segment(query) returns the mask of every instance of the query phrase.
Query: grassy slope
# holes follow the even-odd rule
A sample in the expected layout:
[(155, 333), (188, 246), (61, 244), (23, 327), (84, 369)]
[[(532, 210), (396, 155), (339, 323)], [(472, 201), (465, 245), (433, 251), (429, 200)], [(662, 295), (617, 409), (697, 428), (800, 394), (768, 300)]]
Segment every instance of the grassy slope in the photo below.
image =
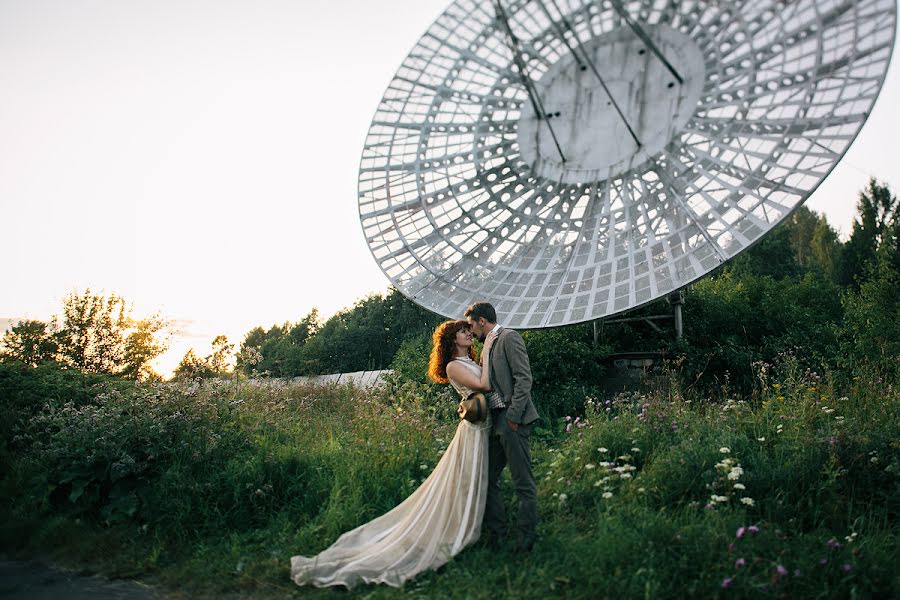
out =
[[(274, 383), (267, 387), (147, 387), (102, 395), (95, 406), (45, 411), (17, 440), (0, 496), (9, 517), (0, 530), (3, 548), (19, 556), (42, 556), (114, 575), (145, 578), (182, 597), (448, 597), (671, 597), (698, 596), (883, 597), (900, 595), (898, 527), (900, 508), (900, 400), (897, 390), (864, 376), (843, 389), (787, 366), (776, 376), (762, 377), (759, 397), (713, 405), (669, 391), (586, 402), (585, 414), (569, 429), (533, 442), (540, 498), (541, 540), (529, 557), (471, 547), (438, 572), (422, 574), (404, 588), (364, 587), (352, 591), (299, 589), (289, 581), (289, 556), (321, 551), (342, 532), (384, 512), (408, 495), (431, 469), (454, 432), (451, 397), (410, 387), (373, 394), (345, 387), (319, 389)], [(515, 502), (507, 479), (506, 498)]]

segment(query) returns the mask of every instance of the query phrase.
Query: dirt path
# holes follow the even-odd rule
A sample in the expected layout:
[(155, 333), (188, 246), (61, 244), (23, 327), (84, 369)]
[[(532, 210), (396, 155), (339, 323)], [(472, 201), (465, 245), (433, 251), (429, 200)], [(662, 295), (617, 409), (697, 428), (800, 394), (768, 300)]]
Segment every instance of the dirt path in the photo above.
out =
[(0, 599), (7, 600), (159, 600), (163, 595), (144, 585), (135, 581), (121, 580), (111, 580), (98, 576), (85, 576), (65, 571), (35, 562), (9, 561), (0, 561)]

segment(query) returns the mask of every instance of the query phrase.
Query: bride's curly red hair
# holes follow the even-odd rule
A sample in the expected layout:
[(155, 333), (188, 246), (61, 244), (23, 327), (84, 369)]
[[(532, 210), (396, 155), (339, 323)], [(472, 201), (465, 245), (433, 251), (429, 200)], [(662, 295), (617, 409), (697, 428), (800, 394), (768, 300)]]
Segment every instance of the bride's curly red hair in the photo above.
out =
[[(430, 356), (428, 372), (429, 378), (438, 383), (448, 383), (446, 367), (453, 358), (453, 351), (457, 332), (470, 327), (469, 323), (465, 320), (452, 320), (441, 323), (435, 330), (432, 337), (433, 343)], [(469, 347), (469, 358), (475, 359), (474, 347)]]

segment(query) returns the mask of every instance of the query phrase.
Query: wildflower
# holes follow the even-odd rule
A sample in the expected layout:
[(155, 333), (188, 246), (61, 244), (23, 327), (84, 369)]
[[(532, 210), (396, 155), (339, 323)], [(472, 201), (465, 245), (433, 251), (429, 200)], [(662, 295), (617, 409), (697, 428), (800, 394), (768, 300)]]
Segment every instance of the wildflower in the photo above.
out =
[(845, 572), (849, 573), (854, 568), (849, 564), (846, 563), (842, 565), (842, 570)]
[(593, 463), (589, 463), (585, 465), (585, 469), (587, 470), (591, 470), (595, 468), (595, 466)]
[(777, 575), (782, 577), (787, 575), (788, 571), (787, 570), (784, 566), (780, 564), (776, 566), (776, 571)]
[(736, 480), (740, 478), (744, 471), (741, 466), (734, 466), (730, 471), (726, 477), (730, 480)]
[(783, 397), (785, 396), (777, 396), (776, 400), (780, 402), (783, 402), (785, 398)]
[(599, 447), (598, 450), (598, 452), (603, 453), (607, 453), (608, 451), (608, 449), (604, 447)]
[(737, 529), (736, 534), (736, 538), (740, 539), (744, 536), (747, 530), (747, 528), (743, 526), (742, 526)]
[(612, 492), (607, 491), (602, 494), (602, 498), (607, 499), (611, 498), (613, 496)]
[(818, 562), (819, 565), (823, 566), (827, 565), (829, 561), (828, 560), (827, 558), (821, 558)]
[(721, 447), (719, 450), (719, 452), (725, 454), (730, 453), (730, 448), (726, 447)]
[(733, 580), (733, 578), (729, 577), (727, 577), (721, 582), (720, 587), (722, 589), (728, 589), (732, 586)]
[(741, 568), (745, 566), (747, 561), (743, 558), (738, 558), (735, 562), (735, 567), (737, 568)]
[(633, 452), (637, 453), (641, 452), (640, 448), (636, 447), (632, 447), (631, 450)]
[(764, 437), (760, 437), (756, 439), (760, 442), (763, 442), (767, 439)]
[(638, 490), (638, 492), (643, 493), (645, 492), (645, 488), (643, 487), (639, 487)]
[(559, 494), (559, 501), (560, 503), (564, 503), (567, 499), (567, 494), (563, 493), (561, 494)]
[(774, 385), (773, 383), (773, 388), (777, 390), (781, 388), (782, 387), (780, 383), (775, 383)]
[(776, 428), (776, 433), (780, 433), (779, 434), (783, 432), (783, 424), (778, 424)]
[(834, 538), (830, 538), (826, 543), (829, 549), (834, 550), (838, 550), (842, 548), (842, 544), (841, 544)]
[(741, 501), (741, 503), (746, 505), (749, 506), (754, 506), (755, 502), (752, 498), (748, 497), (742, 497), (740, 501)]
[(878, 462), (878, 457), (876, 456), (872, 456), (870, 459), (870, 463), (875, 464), (879, 463)]
[(620, 478), (624, 479), (628, 479), (632, 477), (633, 476), (629, 473), (622, 473), (620, 476)]
[(713, 494), (710, 499), (714, 502), (724, 502), (728, 501), (728, 496), (725, 496)]
[(739, 483), (735, 483), (732, 488), (738, 490), (742, 490), (746, 489), (744, 485), (744, 484)]
[(752, 525), (747, 528), (747, 532), (754, 534), (754, 535), (758, 533), (760, 531), (758, 527), (754, 525)]
[(856, 538), (858, 534), (856, 532), (852, 532), (849, 536), (845, 536), (845, 539), (848, 543), (852, 543)]
[(605, 482), (602, 480), (597, 480), (594, 484), (593, 483), (594, 487), (599, 487)]

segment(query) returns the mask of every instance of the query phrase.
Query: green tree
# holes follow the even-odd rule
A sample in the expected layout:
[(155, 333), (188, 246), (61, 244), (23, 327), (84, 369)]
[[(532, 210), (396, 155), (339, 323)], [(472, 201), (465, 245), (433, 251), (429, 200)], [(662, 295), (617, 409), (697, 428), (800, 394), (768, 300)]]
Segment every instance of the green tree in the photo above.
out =
[(26, 320), (20, 321), (4, 334), (0, 346), (0, 361), (9, 362), (20, 362), (32, 367), (55, 360), (58, 350), (58, 345), (53, 332), (48, 329), (48, 324), (38, 320)]
[(199, 357), (193, 349), (189, 349), (176, 367), (173, 373), (173, 378), (177, 380), (182, 380), (198, 378), (212, 378), (215, 374), (207, 359)]
[(152, 369), (150, 363), (168, 349), (168, 337), (159, 340), (160, 333), (168, 324), (158, 313), (149, 317), (132, 322), (132, 328), (125, 339), (123, 376), (140, 381), (153, 380), (160, 380), (161, 376)]
[(819, 270), (833, 280), (837, 281), (840, 274), (842, 247), (838, 234), (830, 225), (824, 215), (820, 215), (817, 222), (810, 244), (811, 260), (813, 267)]
[(168, 324), (158, 314), (137, 321), (131, 317), (131, 309), (125, 299), (117, 294), (105, 295), (92, 293), (88, 288), (82, 295), (75, 291), (64, 299), (61, 322), (55, 335), (58, 346), (58, 358), (62, 363), (86, 372), (123, 376), (136, 379), (150, 378), (154, 375), (148, 364), (167, 349), (167, 340), (158, 337)]
[(853, 369), (860, 361), (876, 365), (884, 374), (897, 376), (900, 372), (900, 224), (895, 220), (884, 232), (876, 254), (874, 264), (870, 266), (857, 294), (852, 292), (845, 295), (844, 304), (846, 314), (842, 329), (843, 353), (842, 351), (843, 366)]
[(798, 253), (795, 249), (793, 240), (800, 237), (793, 234), (792, 223), (788, 220), (773, 229), (752, 247), (740, 254), (730, 262), (726, 269), (733, 272), (738, 276), (751, 275), (759, 275), (780, 278), (795, 276), (801, 273), (801, 266), (797, 261)]
[(854, 222), (850, 237), (844, 248), (842, 266), (842, 283), (857, 289), (864, 280), (870, 268), (876, 261), (878, 249), (886, 232), (898, 219), (898, 201), (887, 186), (880, 184), (872, 177), (867, 188), (860, 193), (857, 205), (858, 214)]
[(125, 338), (129, 323), (129, 311), (125, 301), (120, 295), (112, 294), (108, 297), (92, 293), (88, 288), (84, 294), (73, 292), (65, 298), (63, 306), (62, 324), (58, 332), (59, 352), (62, 362), (72, 367), (88, 372), (110, 374), (118, 374), (124, 370)]
[(805, 269), (810, 267), (813, 261), (812, 252), (812, 243), (820, 218), (816, 213), (805, 206), (801, 205), (788, 218), (787, 226), (796, 264)]
[(217, 335), (212, 342), (212, 353), (205, 359), (215, 375), (225, 375), (230, 371), (231, 361), (234, 345), (228, 342), (227, 336), (223, 335)]

